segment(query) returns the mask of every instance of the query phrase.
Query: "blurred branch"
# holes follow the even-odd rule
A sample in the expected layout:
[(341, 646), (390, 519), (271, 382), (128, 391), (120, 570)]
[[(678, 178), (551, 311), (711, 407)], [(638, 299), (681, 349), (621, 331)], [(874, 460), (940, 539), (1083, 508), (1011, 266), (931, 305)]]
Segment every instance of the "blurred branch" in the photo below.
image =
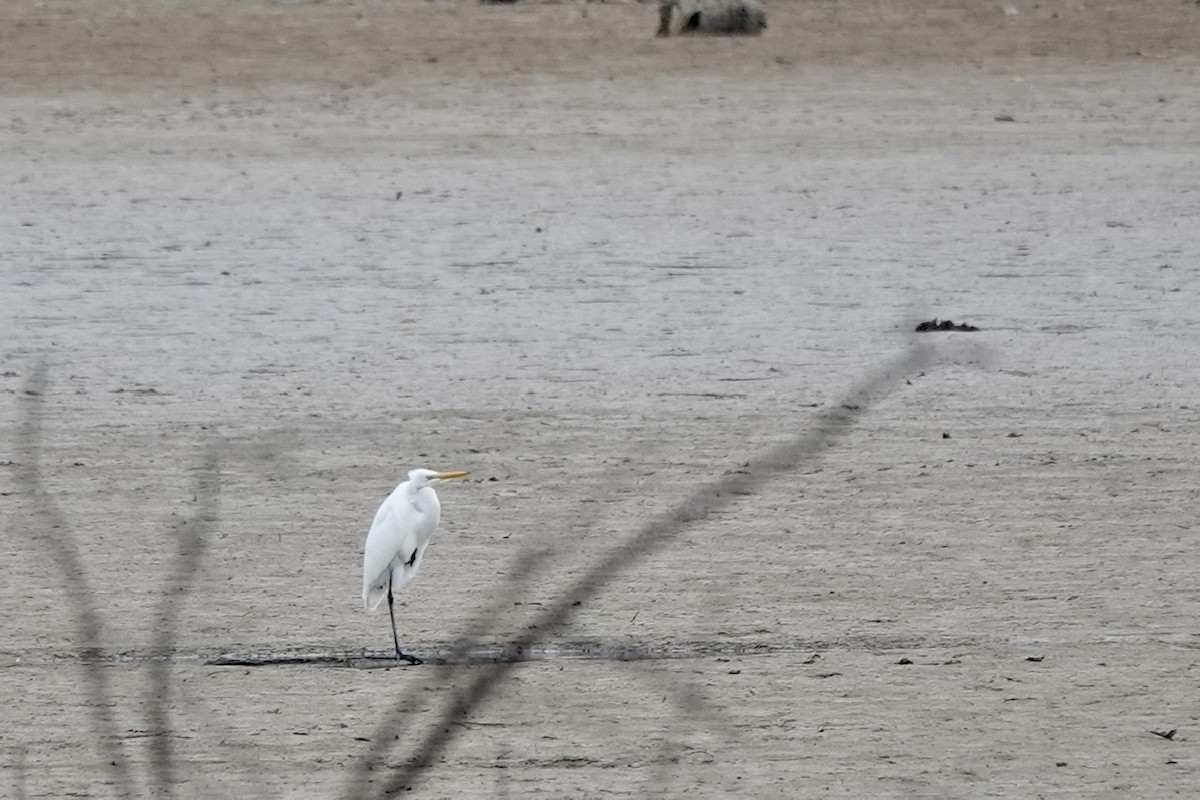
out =
[[(767, 451), (741, 468), (733, 469), (699, 487), (674, 508), (660, 514), (610, 550), (536, 619), (536, 623), (507, 647), (510, 652), (524, 652), (565, 628), (579, 604), (593, 597), (634, 564), (670, 544), (684, 531), (751, 493), (761, 485), (820, 457), (832, 443), (848, 432), (870, 405), (885, 396), (898, 378), (927, 367), (933, 361), (934, 349), (916, 344), (882, 368), (869, 375), (840, 401), (818, 416), (813, 429)], [(468, 718), (503, 682), (519, 659), (507, 658), (473, 671), (473, 679), (452, 700), (406, 760), (379, 791), (389, 798), (409, 789), (463, 729), (453, 723)], [(356, 768), (347, 798), (366, 796), (369, 777), (381, 767), (388, 748), (398, 739), (404, 725), (409, 699), (402, 698), (371, 738), (372, 746)]]
[(17, 432), (16, 449), (20, 459), (16, 474), (17, 484), (32, 505), (37, 523), (32, 528), (32, 535), (43, 542), (56, 572), (62, 576), (70, 594), (68, 601), (75, 614), (76, 640), (80, 648), (93, 731), (118, 793), (122, 797), (133, 797), (134, 788), (124, 749), (112, 711), (111, 694), (107, 672), (101, 661), (102, 628), (72, 530), (42, 481), (42, 415), (48, 383), (46, 366), (43, 361), (34, 367), (20, 398), (23, 411)]
[(196, 506), (192, 517), (177, 522), (173, 531), (177, 545), (175, 565), (163, 589), (158, 612), (154, 650), (165, 657), (151, 661), (146, 703), (149, 729), (152, 733), (150, 751), (150, 772), (153, 792), (157, 796), (168, 797), (173, 795), (176, 781), (169, 716), (172, 664), (165, 654), (175, 653), (176, 639), (183, 603), (199, 572), (201, 559), (213, 524), (217, 517), (220, 481), (217, 445), (208, 444), (202, 463), (195, 471), (194, 495)]

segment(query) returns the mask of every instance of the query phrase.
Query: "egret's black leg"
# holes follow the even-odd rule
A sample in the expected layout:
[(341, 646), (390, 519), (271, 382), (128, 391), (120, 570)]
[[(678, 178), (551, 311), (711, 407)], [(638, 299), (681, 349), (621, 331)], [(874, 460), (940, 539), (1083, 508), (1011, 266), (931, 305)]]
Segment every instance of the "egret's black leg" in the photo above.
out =
[(418, 665), (423, 663), (422, 659), (402, 652), (399, 645), (394, 615), (394, 600), (392, 588), (392, 581), (389, 576), (388, 592), (387, 597), (392, 628), (394, 645), (398, 665), (402, 660), (411, 665)]

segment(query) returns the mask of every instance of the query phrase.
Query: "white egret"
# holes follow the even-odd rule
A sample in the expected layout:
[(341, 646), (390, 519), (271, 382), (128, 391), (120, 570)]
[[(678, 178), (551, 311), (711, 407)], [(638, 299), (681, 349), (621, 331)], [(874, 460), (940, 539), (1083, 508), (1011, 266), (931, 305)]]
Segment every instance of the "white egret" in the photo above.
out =
[(396, 630), (393, 595), (416, 576), (427, 546), (440, 520), (440, 503), (431, 483), (467, 476), (465, 471), (441, 472), (425, 469), (409, 471), (407, 481), (401, 483), (382, 503), (375, 516), (364, 545), (363, 574), (363, 606), (369, 610), (377, 607), (385, 596), (388, 602), (397, 664), (402, 660), (414, 665), (423, 663), (421, 658), (401, 652)]

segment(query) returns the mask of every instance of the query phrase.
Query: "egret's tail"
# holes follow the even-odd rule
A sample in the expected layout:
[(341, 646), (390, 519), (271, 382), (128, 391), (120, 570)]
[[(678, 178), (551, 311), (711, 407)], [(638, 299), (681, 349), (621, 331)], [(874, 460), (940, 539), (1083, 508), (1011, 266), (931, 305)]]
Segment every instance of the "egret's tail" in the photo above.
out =
[(387, 592), (385, 586), (372, 585), (364, 586), (363, 595), (364, 610), (373, 610), (379, 606), (386, 596)]
[(415, 552), (411, 558), (411, 563), (400, 563), (394, 560), (385, 571), (373, 582), (364, 581), (363, 592), (364, 607), (368, 610), (372, 610), (377, 607), (387, 595), (390, 586), (393, 592), (397, 592), (411, 581), (419, 566), (424, 549)]

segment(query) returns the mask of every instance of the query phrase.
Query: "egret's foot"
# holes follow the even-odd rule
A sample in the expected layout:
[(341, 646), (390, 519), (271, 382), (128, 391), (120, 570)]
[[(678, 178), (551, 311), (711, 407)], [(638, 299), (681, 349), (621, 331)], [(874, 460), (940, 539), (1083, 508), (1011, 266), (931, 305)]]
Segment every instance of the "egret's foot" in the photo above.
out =
[(407, 654), (397, 651), (396, 656), (397, 666), (408, 665), (420, 665), (424, 663), (423, 659), (413, 655)]

